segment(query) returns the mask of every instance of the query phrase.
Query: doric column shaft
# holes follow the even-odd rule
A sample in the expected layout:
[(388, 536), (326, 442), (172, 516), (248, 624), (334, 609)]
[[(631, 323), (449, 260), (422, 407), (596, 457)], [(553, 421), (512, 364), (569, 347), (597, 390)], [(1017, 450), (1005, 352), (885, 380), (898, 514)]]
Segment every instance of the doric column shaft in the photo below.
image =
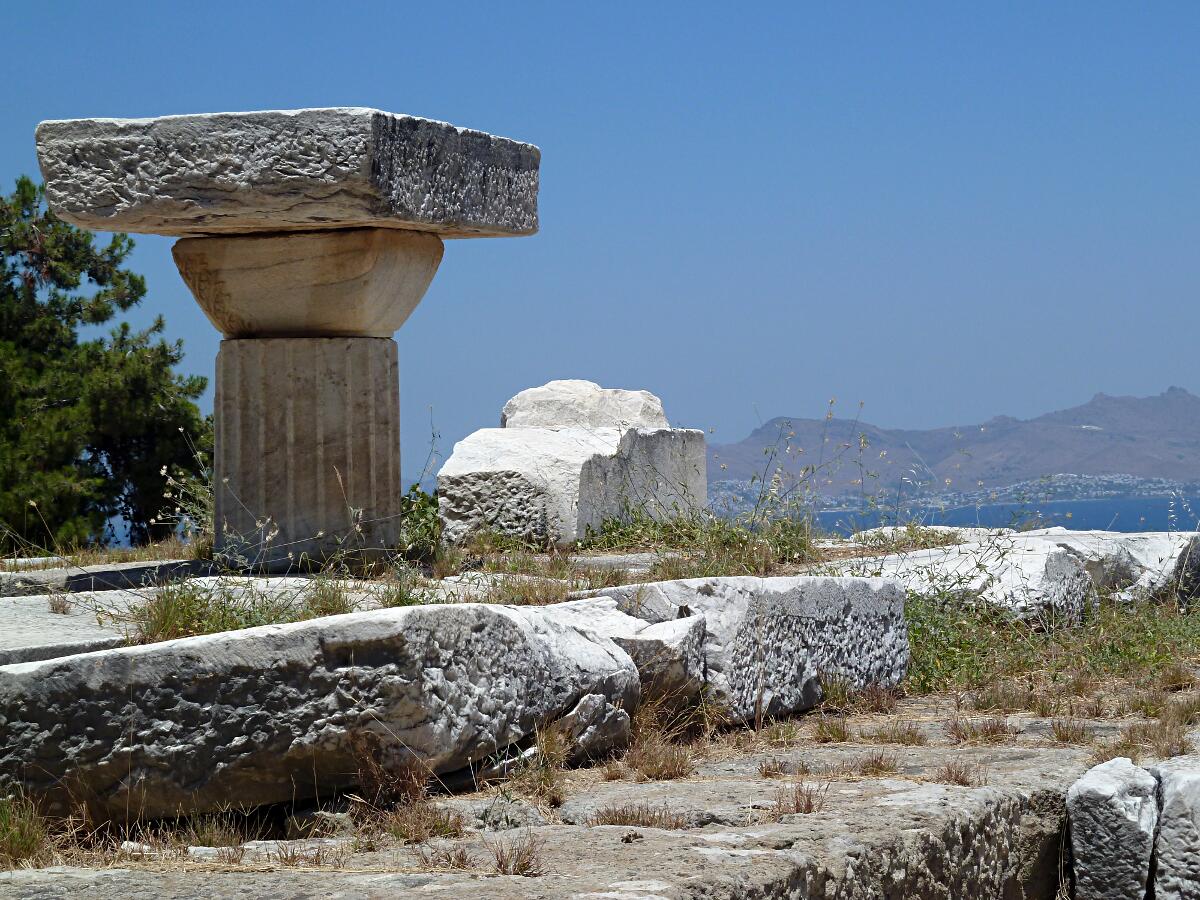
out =
[(307, 561), (377, 558), (397, 543), (401, 492), (397, 347), (391, 338), (243, 338), (223, 341), (217, 360), (215, 493), (218, 546), (223, 553), (269, 569), (289, 568)]

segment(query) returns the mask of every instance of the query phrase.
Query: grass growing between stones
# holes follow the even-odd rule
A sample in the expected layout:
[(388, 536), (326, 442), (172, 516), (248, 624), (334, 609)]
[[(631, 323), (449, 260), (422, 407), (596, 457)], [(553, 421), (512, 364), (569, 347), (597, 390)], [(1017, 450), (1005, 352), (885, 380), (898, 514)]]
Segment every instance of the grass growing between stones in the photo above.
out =
[(517, 837), (509, 839), (499, 839), (493, 843), (485, 843), (493, 857), (493, 869), (496, 874), (530, 877), (538, 877), (546, 874), (546, 868), (541, 859), (542, 843), (529, 831)]
[[(358, 602), (340, 580), (322, 576), (310, 580), (304, 587), (285, 594), (271, 592), (252, 586), (226, 585), (212, 586), (186, 580), (164, 585), (153, 592), (143, 604), (131, 608), (125, 618), (130, 626), (132, 643), (144, 644), (272, 624), (281, 624), (352, 612), (358, 608)], [(380, 592), (381, 605), (402, 605), (388, 601), (394, 599), (385, 586)]]
[(605, 521), (598, 532), (590, 532), (580, 543), (580, 549), (616, 552), (650, 552), (660, 554), (646, 580), (651, 581), (701, 577), (777, 574), (788, 566), (816, 561), (820, 557), (814, 545), (814, 534), (810, 519), (805, 516), (760, 516), (745, 520), (727, 520), (706, 511), (663, 521), (655, 520), (639, 510), (630, 510), (624, 518)]
[(46, 820), (40, 816), (33, 802), (19, 794), (13, 797), (0, 797), (0, 868), (9, 868), (25, 865), (36, 865), (45, 861), (51, 854), (51, 836)]
[(964, 541), (963, 533), (953, 530), (946, 530), (926, 527), (916, 523), (909, 524), (886, 531), (876, 531), (858, 535), (854, 538), (860, 545), (876, 553), (891, 554), (927, 549), (934, 549), (958, 544)]
[(819, 812), (825, 807), (830, 783), (812, 784), (801, 779), (778, 790), (772, 805), (764, 814), (763, 819), (769, 822), (778, 822), (786, 815), (809, 814)]
[(967, 761), (957, 760), (950, 760), (931, 774), (931, 780), (940, 783), (955, 785), (965, 787), (976, 787), (985, 785), (987, 781), (987, 772), (981, 765)]
[[(1029, 707), (1032, 698), (1040, 694), (1087, 691), (1097, 682), (1117, 679), (1155, 685), (1163, 676), (1172, 684), (1189, 682), (1190, 672), (1180, 671), (1186, 661), (1200, 659), (1200, 612), (1182, 612), (1172, 603), (1121, 604), (1104, 600), (1081, 626), (1049, 628), (1016, 619), (1007, 613), (984, 606), (970, 607), (958, 602), (910, 595), (906, 609), (913, 654), (907, 684), (909, 692), (922, 693), (967, 689), (977, 691), (979, 707), (1006, 710)], [(1029, 682), (1023, 691), (1010, 683), (1013, 678), (1024, 678)]]
[(685, 828), (686, 824), (684, 817), (664, 806), (654, 806), (644, 803), (609, 804), (597, 810), (588, 820), (588, 825), (604, 825), (646, 827), (672, 830)]

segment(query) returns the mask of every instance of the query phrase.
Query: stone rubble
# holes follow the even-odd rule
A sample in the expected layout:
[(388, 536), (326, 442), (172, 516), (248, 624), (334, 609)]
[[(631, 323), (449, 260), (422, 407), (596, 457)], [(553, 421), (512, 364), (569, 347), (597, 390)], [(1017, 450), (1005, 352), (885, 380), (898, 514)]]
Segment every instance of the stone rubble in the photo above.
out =
[(1077, 900), (1121, 900), (1151, 896), (1158, 900), (1195, 900), (1200, 897), (1200, 756), (1186, 755), (1160, 761), (1143, 769), (1119, 757), (1090, 769), (1073, 784), (1067, 795)]
[[(1189, 532), (1140, 532), (1073, 531), (1060, 527), (1018, 532), (1005, 528), (956, 528), (949, 526), (922, 526), (920, 530), (959, 535), (961, 543), (943, 547), (910, 550), (875, 558), (845, 560), (835, 565), (835, 571), (899, 579), (913, 593), (978, 598), (1029, 618), (1052, 614), (1076, 621), (1101, 592), (1128, 602), (1146, 602), (1174, 591), (1185, 604), (1200, 594), (1200, 535)], [(872, 542), (905, 536), (903, 527), (883, 527), (857, 533), (852, 539), (855, 548), (870, 549)]]

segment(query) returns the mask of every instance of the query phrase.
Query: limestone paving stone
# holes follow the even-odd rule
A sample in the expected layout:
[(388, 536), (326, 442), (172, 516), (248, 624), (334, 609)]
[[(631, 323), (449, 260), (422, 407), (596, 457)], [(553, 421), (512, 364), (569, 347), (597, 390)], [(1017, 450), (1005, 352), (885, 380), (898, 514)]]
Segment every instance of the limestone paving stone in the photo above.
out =
[(1070, 787), (1066, 801), (1070, 824), (1077, 900), (1124, 900), (1144, 897), (1149, 881), (1158, 815), (1155, 777), (1125, 757), (1118, 757), (1092, 768)]
[[(639, 786), (652, 807), (662, 804), (693, 821), (708, 808), (718, 816), (706, 826), (678, 829), (549, 823), (491, 834), (474, 833), (449, 845), (465, 847), (480, 868), (469, 872), (396, 871), (409, 866), (409, 856), (390, 850), (355, 854), (345, 869), (240, 871), (114, 868), (105, 870), (66, 868), (0, 873), (0, 896), (142, 898), (277, 896), (447, 897), (486, 900), (634, 900), (638, 898), (733, 900), (794, 900), (799, 897), (852, 900), (881, 897), (950, 900), (973, 897), (1054, 898), (1065, 823), (1064, 794), (1087, 767), (1083, 750), (1003, 747), (968, 751), (932, 747), (898, 749), (902, 769), (925, 780), (948, 761), (969, 758), (992, 774), (988, 786), (971, 788), (897, 778), (834, 781), (824, 809), (774, 822), (766, 818), (777, 790), (787, 782), (756, 777), (763, 756), (752, 756), (685, 781), (658, 784), (600, 783), (569, 799), (571, 819), (588, 819), (587, 804), (595, 808), (627, 802)], [(538, 877), (490, 876), (491, 845), (532, 838), (547, 874)], [(835, 764), (847, 754), (836, 747), (781, 751), (790, 763)]]
[(44, 594), (54, 591), (73, 593), (149, 587), (188, 577), (208, 575), (216, 569), (211, 561), (190, 559), (176, 559), (122, 563), (109, 563), (81, 566), (70, 565), (54, 568), (0, 572), (0, 597)]
[(70, 223), (89, 229), (182, 236), (371, 227), (429, 231), (449, 237), (526, 235), (538, 231), (537, 199), (540, 152), (536, 146), (441, 122), (366, 108), (343, 107), (276, 111), (230, 112), (137, 119), (83, 119), (41, 122), (36, 131), (37, 152), (51, 210)]
[(35, 595), (0, 598), (0, 666), (16, 663), (34, 661), (111, 648), (126, 644), (126, 630), (118, 623), (98, 612), (123, 611), (144, 601), (142, 592), (114, 591), (76, 593), (69, 595)]

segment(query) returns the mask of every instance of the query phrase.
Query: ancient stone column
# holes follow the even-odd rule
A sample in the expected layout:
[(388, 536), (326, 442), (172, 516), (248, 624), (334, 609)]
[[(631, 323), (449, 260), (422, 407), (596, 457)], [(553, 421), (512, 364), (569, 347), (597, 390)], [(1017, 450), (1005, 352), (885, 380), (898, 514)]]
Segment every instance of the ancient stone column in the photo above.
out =
[(135, 120), (98, 119), (43, 122), (37, 128), (38, 154), (51, 210), (70, 223), (97, 230), (153, 233), (180, 237), (172, 251), (180, 272), (204, 312), (223, 335), (216, 371), (215, 501), (218, 552), (260, 568), (279, 570), (334, 558), (371, 559), (387, 553), (398, 540), (400, 495), (398, 360), (393, 335), (420, 301), (439, 266), (444, 238), (527, 235), (536, 232), (539, 152), (535, 146), (427, 120), (357, 107), (287, 111), (206, 114)]

